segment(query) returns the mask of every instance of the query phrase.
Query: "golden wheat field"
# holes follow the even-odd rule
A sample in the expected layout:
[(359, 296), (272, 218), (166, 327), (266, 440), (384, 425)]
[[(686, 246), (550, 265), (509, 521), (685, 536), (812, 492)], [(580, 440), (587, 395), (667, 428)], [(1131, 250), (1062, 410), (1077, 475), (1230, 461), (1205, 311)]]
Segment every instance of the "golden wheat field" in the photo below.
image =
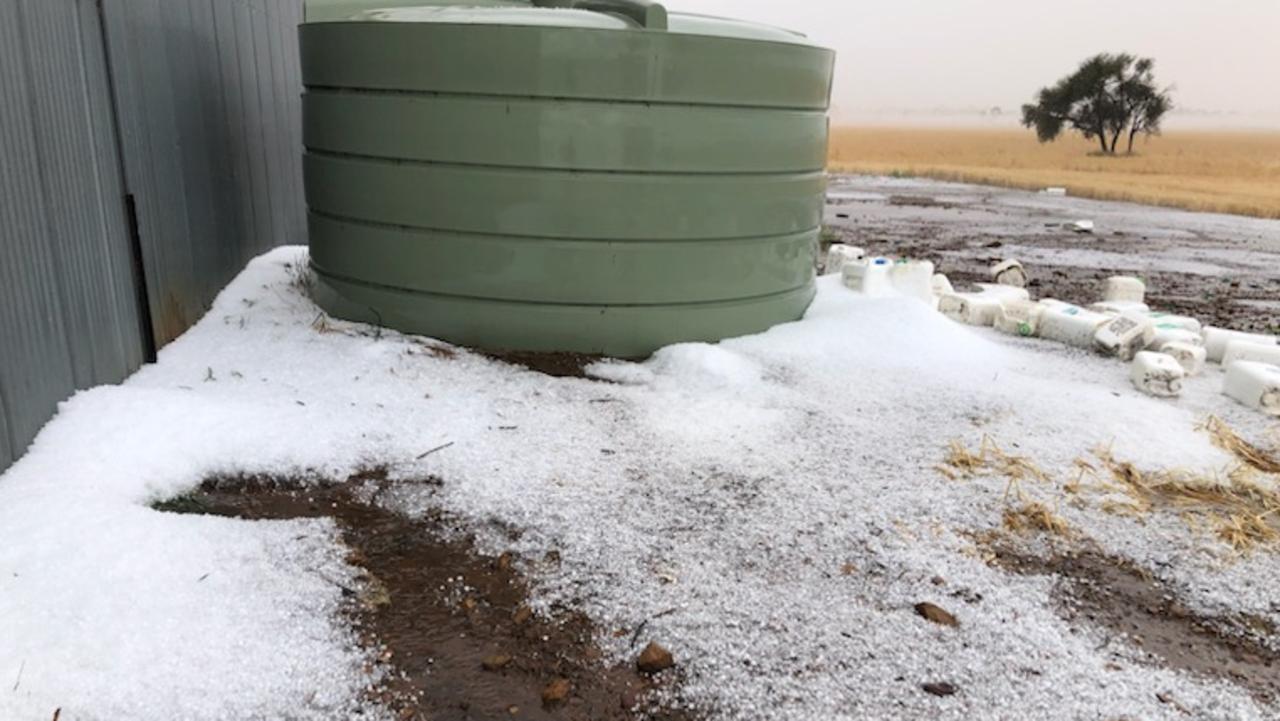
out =
[(1055, 186), (1067, 187), (1071, 195), (1110, 200), (1123, 200), (1197, 210), (1280, 218), (1280, 132), (1172, 131), (1148, 140), (1136, 139), (1134, 155), (1103, 156), (1096, 154), (1096, 144), (1074, 135), (1048, 144), (1039, 144), (1031, 131), (1019, 129), (973, 129), (833, 127), (828, 163), (832, 171), (906, 175), (1034, 189)]

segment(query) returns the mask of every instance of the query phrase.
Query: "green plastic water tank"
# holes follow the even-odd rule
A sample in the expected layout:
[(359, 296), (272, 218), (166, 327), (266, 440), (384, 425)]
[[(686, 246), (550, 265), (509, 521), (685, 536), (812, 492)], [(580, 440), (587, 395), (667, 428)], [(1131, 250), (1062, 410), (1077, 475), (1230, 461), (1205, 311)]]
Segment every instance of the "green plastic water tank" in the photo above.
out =
[(470, 2), (466, 7), (391, 0), (310, 0), (300, 32), (304, 97), (305, 176), (317, 301), (331, 314), (485, 349), (597, 353), (640, 358), (669, 343), (744, 335), (801, 317), (814, 295), (814, 260), (820, 227), (833, 53), (785, 30), (719, 18), (673, 13), (647, 0), (539, 0), (535, 2)]

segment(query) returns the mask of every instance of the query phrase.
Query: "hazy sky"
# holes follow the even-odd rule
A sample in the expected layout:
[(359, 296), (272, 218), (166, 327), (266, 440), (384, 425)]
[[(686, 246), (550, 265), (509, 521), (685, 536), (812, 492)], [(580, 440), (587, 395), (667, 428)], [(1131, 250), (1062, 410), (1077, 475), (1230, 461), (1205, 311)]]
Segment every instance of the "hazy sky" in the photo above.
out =
[(1237, 113), (1280, 128), (1280, 0), (916, 0), (667, 0), (668, 9), (750, 19), (798, 30), (838, 52), (836, 82), (833, 91), (834, 115), (849, 117), (882, 110), (966, 109), (999, 106), (1010, 111), (1032, 98), (1036, 90), (1069, 72), (1082, 58), (1100, 51), (1122, 51), (1155, 57), (1159, 82), (1176, 85), (1175, 102), (1182, 108)]

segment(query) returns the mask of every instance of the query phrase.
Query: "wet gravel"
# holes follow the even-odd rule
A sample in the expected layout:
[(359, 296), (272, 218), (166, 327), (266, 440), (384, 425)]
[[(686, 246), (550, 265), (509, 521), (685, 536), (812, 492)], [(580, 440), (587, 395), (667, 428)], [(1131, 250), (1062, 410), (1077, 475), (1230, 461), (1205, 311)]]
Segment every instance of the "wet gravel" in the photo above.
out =
[[(1280, 221), (1175, 210), (1127, 203), (1105, 202), (999, 188), (916, 179), (867, 176), (832, 176), (825, 210), (826, 238), (863, 247), (871, 254), (929, 259), (958, 286), (989, 280), (988, 267), (1004, 259), (1016, 258), (1026, 265), (1033, 294), (1085, 305), (1101, 299), (1102, 279), (1115, 274), (1136, 274), (1148, 283), (1148, 303), (1155, 309), (1192, 315), (1207, 323), (1246, 331), (1280, 333)], [(1071, 222), (1090, 219), (1096, 225), (1092, 233), (1072, 232)]]

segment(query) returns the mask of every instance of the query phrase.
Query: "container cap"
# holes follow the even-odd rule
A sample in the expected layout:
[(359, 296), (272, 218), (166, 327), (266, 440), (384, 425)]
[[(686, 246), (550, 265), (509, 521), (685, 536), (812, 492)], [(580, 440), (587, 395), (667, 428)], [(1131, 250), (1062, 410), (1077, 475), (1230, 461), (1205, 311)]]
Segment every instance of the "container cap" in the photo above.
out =
[(777, 27), (733, 19), (690, 13), (668, 13), (661, 4), (647, 0), (469, 0), (465, 5), (447, 0), (306, 0), (306, 22), (388, 22), (547, 27), (626, 31), (663, 31), (671, 33), (806, 45), (813, 45), (804, 35)]

